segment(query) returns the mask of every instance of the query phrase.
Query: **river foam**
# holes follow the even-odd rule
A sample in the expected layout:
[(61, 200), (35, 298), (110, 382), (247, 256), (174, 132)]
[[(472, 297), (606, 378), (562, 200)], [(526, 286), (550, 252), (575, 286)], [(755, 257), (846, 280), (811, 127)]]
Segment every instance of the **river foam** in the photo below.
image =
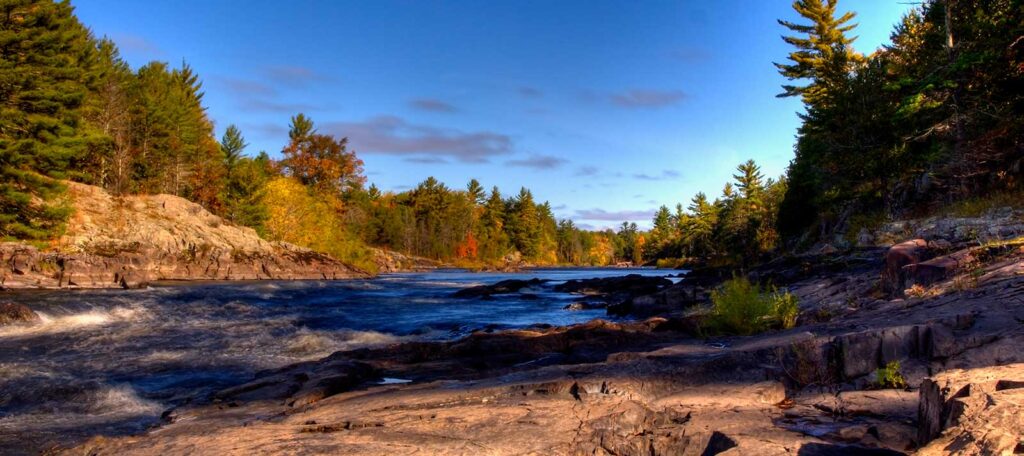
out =
[[(486, 274), (455, 271), (386, 275), (372, 280), (209, 283), (178, 284), (139, 290), (97, 290), (38, 292), (10, 295), (6, 298), (27, 305), (41, 317), (37, 325), (0, 327), (0, 453), (37, 453), (52, 443), (75, 443), (97, 433), (115, 435), (139, 432), (160, 420), (161, 412), (182, 404), (207, 401), (217, 391), (249, 381), (257, 372), (324, 357), (339, 351), (386, 346), (409, 341), (453, 339), (483, 328), (513, 328), (545, 323), (561, 326), (606, 316), (602, 310), (567, 311), (562, 309), (576, 298), (541, 288), (529, 299), (518, 292), (489, 300), (453, 299), (451, 295), (461, 288), (504, 280), (538, 278), (554, 281), (625, 274), (625, 270), (557, 270)], [(671, 271), (651, 271), (642, 273), (665, 275)]]

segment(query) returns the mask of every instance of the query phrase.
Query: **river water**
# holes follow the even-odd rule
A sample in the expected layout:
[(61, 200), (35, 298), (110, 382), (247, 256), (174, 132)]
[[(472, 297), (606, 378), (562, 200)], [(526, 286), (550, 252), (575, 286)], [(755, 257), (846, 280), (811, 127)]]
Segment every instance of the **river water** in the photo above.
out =
[(450, 298), (457, 289), (513, 278), (542, 278), (557, 282), (572, 279), (619, 276), (631, 273), (654, 276), (670, 275), (677, 271), (646, 269), (586, 269), (539, 269), (518, 273), (476, 273), (454, 270), (385, 275), (368, 280), (323, 281), (194, 283), (158, 286), (137, 290), (39, 291), (2, 294), (0, 298), (26, 304), (40, 315), (44, 323), (28, 327), (0, 327), (0, 454), (34, 452), (56, 443), (67, 444), (95, 434), (115, 435), (138, 432), (158, 422), (163, 410), (248, 380), (258, 371), (321, 358), (339, 350), (378, 346), (409, 340), (445, 340), (463, 336), (475, 330), (525, 327), (540, 323), (558, 325), (578, 323), (605, 316), (603, 310), (564, 311), (563, 307), (579, 298), (542, 289), (528, 290), (490, 300), (470, 300)]

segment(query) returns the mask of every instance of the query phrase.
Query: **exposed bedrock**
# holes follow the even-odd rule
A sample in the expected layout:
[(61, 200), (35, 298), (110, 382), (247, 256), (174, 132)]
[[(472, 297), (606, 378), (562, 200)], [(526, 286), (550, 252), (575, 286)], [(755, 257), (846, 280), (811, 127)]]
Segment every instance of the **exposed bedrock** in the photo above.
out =
[(69, 193), (73, 198), (75, 211), (68, 223), (66, 234), (46, 250), (22, 243), (0, 243), (0, 288), (137, 288), (151, 281), (176, 280), (340, 279), (366, 276), (364, 272), (356, 270), (331, 257), (287, 243), (266, 241), (250, 228), (232, 225), (196, 204), (175, 196), (153, 195), (115, 197), (96, 187), (68, 182)]

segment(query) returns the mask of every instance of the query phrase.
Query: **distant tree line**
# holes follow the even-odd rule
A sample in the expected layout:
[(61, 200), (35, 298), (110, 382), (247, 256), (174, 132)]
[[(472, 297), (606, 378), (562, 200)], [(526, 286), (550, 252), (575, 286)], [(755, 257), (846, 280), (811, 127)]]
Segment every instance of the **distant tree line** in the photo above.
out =
[(669, 258), (688, 258), (714, 261), (725, 264), (743, 264), (757, 260), (778, 247), (779, 237), (776, 227), (778, 208), (787, 190), (787, 181), (784, 176), (777, 180), (764, 177), (758, 165), (751, 159), (736, 168), (737, 173), (733, 175), (734, 181), (725, 183), (721, 196), (711, 200), (702, 192), (695, 195), (686, 207), (678, 203), (673, 211), (662, 205), (655, 215), (643, 246), (643, 257), (650, 259)]
[[(312, 120), (300, 113), (292, 118), (287, 142), (276, 161), (264, 152), (249, 156), (242, 131), (230, 124), (218, 141), (204, 105), (201, 79), (185, 62), (176, 68), (156, 61), (132, 71), (111, 40), (95, 38), (76, 18), (68, 1), (32, 0), (4, 0), (0, 6), (0, 144), (0, 238), (43, 241), (58, 237), (71, 210), (61, 182), (67, 179), (100, 186), (116, 195), (165, 193), (184, 197), (239, 225), (252, 227), (265, 237), (301, 244), (372, 269), (372, 256), (367, 246), (378, 246), (437, 259), (486, 264), (514, 257), (537, 263), (605, 264), (632, 258), (632, 243), (627, 247), (613, 231), (596, 233), (578, 229), (570, 220), (557, 221), (548, 202), (538, 203), (529, 189), (505, 198), (495, 186), (489, 193), (475, 179), (464, 189), (454, 190), (430, 177), (411, 190), (393, 194), (365, 184), (362, 162), (348, 146), (348, 140), (318, 132)], [(635, 237), (635, 227), (625, 235)]]
[(75, 17), (68, 1), (1, 0), (0, 13), (0, 238), (43, 241), (59, 236), (70, 211), (61, 180), (67, 179), (98, 185), (117, 195), (167, 193), (185, 197), (237, 224), (252, 227), (266, 237), (304, 245), (365, 266), (371, 263), (370, 245), (438, 259), (487, 264), (518, 256), (536, 263), (606, 264), (624, 261), (643, 263), (666, 258), (695, 258), (743, 264), (777, 250), (853, 230), (867, 218), (889, 218), (925, 211), (953, 200), (996, 192), (1019, 192), (1024, 152), (1024, 12), (1020, 0), (928, 1), (906, 14), (892, 34), (892, 43), (866, 56), (852, 49), (853, 12), (837, 16), (837, 0), (799, 0), (793, 4), (804, 23), (779, 22), (794, 34), (783, 39), (795, 48), (777, 69), (791, 81), (780, 96), (799, 96), (805, 104), (793, 159), (785, 176), (767, 180), (753, 161), (741, 164), (718, 198), (697, 193), (688, 204), (659, 208), (649, 232), (627, 222), (616, 230), (588, 231), (555, 217), (548, 202), (538, 202), (527, 188), (507, 196), (472, 179), (464, 189), (452, 189), (430, 177), (410, 190), (393, 194), (366, 184), (361, 161), (345, 139), (319, 133), (312, 120), (300, 113), (292, 118), (288, 138), (277, 161), (264, 152), (250, 156), (241, 130), (229, 125), (218, 141), (204, 105), (201, 79), (185, 62), (176, 68), (157, 61), (133, 70), (121, 58), (113, 41), (95, 38)]

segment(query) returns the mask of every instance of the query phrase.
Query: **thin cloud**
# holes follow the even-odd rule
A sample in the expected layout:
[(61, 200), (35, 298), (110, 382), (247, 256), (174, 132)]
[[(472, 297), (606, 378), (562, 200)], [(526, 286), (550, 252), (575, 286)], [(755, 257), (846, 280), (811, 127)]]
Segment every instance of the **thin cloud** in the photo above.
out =
[(331, 81), (333, 78), (310, 68), (301, 66), (271, 66), (264, 69), (263, 73), (267, 78), (276, 82), (293, 86), (303, 86), (311, 83)]
[(642, 173), (633, 174), (632, 177), (636, 179), (652, 181), (677, 179), (681, 175), (678, 171), (672, 170), (663, 170), (661, 174), (653, 175)]
[(590, 231), (605, 231), (612, 228), (605, 226), (599, 226), (587, 223), (575, 223), (576, 227), (583, 230)]
[(273, 96), (277, 94), (277, 90), (267, 84), (255, 81), (226, 77), (216, 76), (213, 79), (216, 84), (227, 91), (239, 96)]
[(599, 169), (594, 166), (583, 166), (579, 168), (575, 171), (575, 176), (593, 176), (599, 173)]
[(656, 210), (633, 210), (609, 211), (598, 208), (593, 209), (577, 210), (575, 213), (575, 218), (594, 221), (619, 221), (642, 220), (648, 220), (654, 216)]
[(628, 108), (655, 108), (664, 107), (676, 104), (684, 100), (686, 96), (684, 92), (676, 90), (664, 90), (634, 89), (625, 92), (609, 95), (609, 100), (616, 106)]
[(466, 132), (410, 123), (400, 117), (383, 115), (358, 122), (335, 122), (322, 124), (321, 130), (334, 135), (349, 137), (354, 148), (362, 153), (392, 155), (403, 155), (447, 157), (464, 163), (486, 163), (491, 158), (512, 153), (512, 142), (510, 136), (490, 131)]
[(274, 123), (265, 123), (259, 124), (251, 123), (242, 125), (241, 126), (243, 133), (254, 131), (258, 134), (268, 137), (281, 137), (287, 135), (288, 129), (285, 125)]
[(539, 98), (543, 96), (543, 92), (533, 87), (524, 86), (517, 89), (517, 93), (521, 96), (525, 98)]
[(266, 100), (249, 98), (242, 100), (239, 104), (240, 108), (247, 111), (257, 111), (293, 114), (320, 110), (324, 107), (302, 103), (288, 103)]
[(410, 106), (416, 109), (423, 111), (445, 113), (453, 113), (458, 110), (452, 105), (443, 101), (435, 99), (414, 99), (409, 102)]
[(558, 168), (567, 163), (567, 160), (558, 157), (541, 155), (531, 155), (530, 157), (522, 159), (517, 159), (506, 161), (505, 164), (509, 166), (524, 167), (540, 170), (546, 170)]
[(151, 41), (141, 36), (132, 34), (115, 34), (110, 36), (110, 39), (116, 43), (119, 48), (126, 51), (149, 55), (164, 55), (165, 53), (161, 48)]
[(419, 156), (415, 157), (409, 157), (402, 160), (408, 163), (421, 164), (445, 164), (450, 163), (445, 159), (440, 157), (434, 156)]

